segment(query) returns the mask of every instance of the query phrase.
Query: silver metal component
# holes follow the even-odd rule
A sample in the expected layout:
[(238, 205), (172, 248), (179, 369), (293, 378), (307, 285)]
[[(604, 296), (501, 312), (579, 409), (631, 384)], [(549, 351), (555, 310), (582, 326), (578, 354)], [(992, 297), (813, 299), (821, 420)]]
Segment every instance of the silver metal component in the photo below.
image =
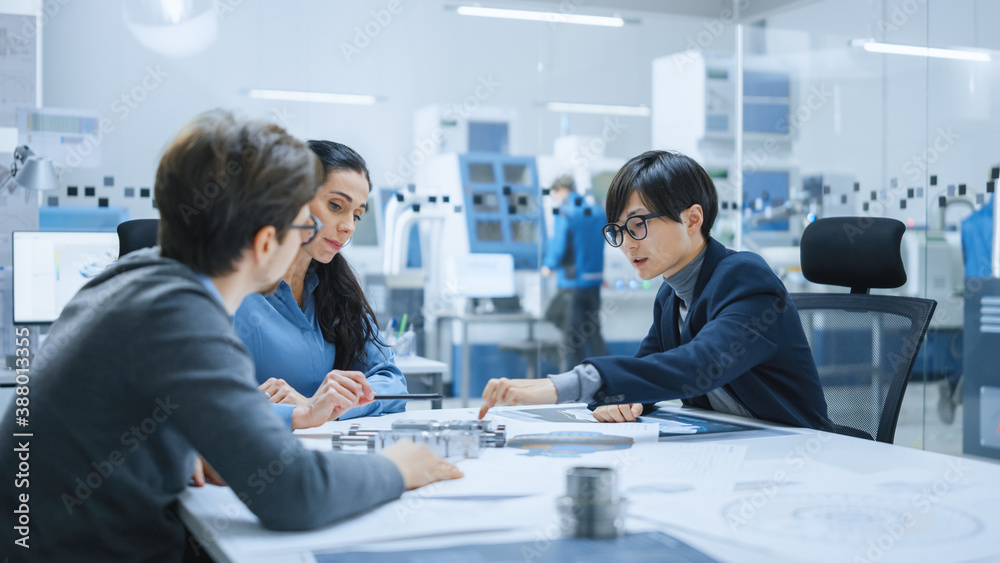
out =
[(476, 458), (485, 447), (504, 447), (506, 441), (504, 425), (494, 425), (489, 421), (453, 421), (401, 420), (393, 423), (390, 430), (362, 429), (358, 423), (352, 424), (348, 432), (334, 432), (331, 438), (333, 449), (337, 451), (346, 451), (375, 453), (399, 440), (407, 439), (417, 443), (422, 443), (442, 457)]
[(617, 490), (617, 477), (614, 468), (575, 467), (567, 470), (567, 494), (556, 499), (564, 533), (573, 537), (602, 539), (613, 538), (618, 535), (622, 525), (625, 498), (619, 496)]

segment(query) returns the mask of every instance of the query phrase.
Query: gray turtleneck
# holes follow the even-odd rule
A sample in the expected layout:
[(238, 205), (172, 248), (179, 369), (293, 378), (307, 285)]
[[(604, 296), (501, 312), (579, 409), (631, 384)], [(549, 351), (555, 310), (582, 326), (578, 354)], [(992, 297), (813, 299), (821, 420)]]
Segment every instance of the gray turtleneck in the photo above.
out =
[[(693, 300), (696, 285), (707, 248), (707, 243), (700, 253), (679, 271), (669, 278), (665, 278), (665, 282), (674, 290), (675, 296), (679, 301), (679, 314), (677, 322), (678, 334), (682, 331), (687, 316), (689, 303)], [(754, 418), (728, 391), (721, 387), (717, 387), (707, 392), (706, 395), (714, 411)]]
[[(591, 402), (594, 396), (601, 386), (600, 374), (592, 364), (585, 363), (574, 367), (571, 371), (550, 376), (557, 389), (558, 402)], [(679, 271), (665, 280), (679, 300), (679, 316), (677, 322), (677, 331), (681, 330), (686, 319), (689, 304), (694, 298), (695, 289), (707, 248), (707, 245), (687, 264)], [(752, 414), (734, 399), (730, 393), (720, 386), (705, 393), (714, 411), (754, 418)]]
[(673, 289), (676, 297), (680, 299), (679, 307), (678, 330), (679, 332), (686, 318), (688, 309), (688, 304), (692, 302), (694, 295), (696, 285), (704, 259), (705, 254), (707, 247), (707, 243), (700, 252), (686, 265), (679, 271), (669, 278), (665, 278), (665, 282)]

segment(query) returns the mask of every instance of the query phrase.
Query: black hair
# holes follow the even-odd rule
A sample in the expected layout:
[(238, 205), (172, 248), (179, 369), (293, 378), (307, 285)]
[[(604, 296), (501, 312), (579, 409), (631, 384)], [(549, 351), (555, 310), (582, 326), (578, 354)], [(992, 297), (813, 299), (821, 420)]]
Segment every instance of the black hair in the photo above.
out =
[(707, 242), (718, 211), (718, 193), (711, 178), (701, 165), (686, 155), (671, 151), (648, 151), (629, 160), (614, 177), (608, 191), (606, 202), (606, 212), (609, 221), (616, 221), (624, 211), (630, 197), (636, 191), (650, 212), (661, 212), (674, 222), (681, 222), (681, 212), (698, 203), (703, 211), (703, 221), (700, 231)]
[[(341, 253), (336, 253), (330, 263), (325, 264), (314, 261), (311, 266), (317, 272), (319, 283), (314, 293), (320, 327), (325, 340), (336, 345), (334, 369), (349, 370), (354, 362), (363, 360), (366, 343), (371, 340), (381, 342), (374, 312), (367, 300), (352, 268)], [(370, 194), (372, 187), (370, 176), (365, 160), (355, 151), (345, 145), (330, 141), (311, 140), (306, 143), (320, 160), (326, 178), (336, 171), (348, 170), (362, 174), (368, 182)]]

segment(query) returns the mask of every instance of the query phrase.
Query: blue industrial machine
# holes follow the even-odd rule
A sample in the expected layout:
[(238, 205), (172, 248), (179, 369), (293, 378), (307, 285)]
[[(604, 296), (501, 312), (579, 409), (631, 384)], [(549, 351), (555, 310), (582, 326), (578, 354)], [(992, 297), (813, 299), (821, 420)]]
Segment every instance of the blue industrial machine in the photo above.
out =
[(515, 269), (538, 269), (541, 245), (544, 240), (544, 226), (536, 166), (534, 157), (518, 157), (492, 153), (472, 153), (458, 156), (469, 244), (469, 253), (510, 253), (514, 258)]

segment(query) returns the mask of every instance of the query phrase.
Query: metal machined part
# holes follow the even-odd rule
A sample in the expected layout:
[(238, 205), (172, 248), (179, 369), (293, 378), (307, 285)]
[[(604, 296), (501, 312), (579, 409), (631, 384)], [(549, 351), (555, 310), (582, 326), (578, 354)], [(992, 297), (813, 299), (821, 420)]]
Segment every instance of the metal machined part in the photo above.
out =
[(479, 457), (481, 450), (488, 447), (504, 447), (506, 441), (504, 425), (495, 426), (489, 421), (455, 421), (401, 420), (393, 423), (390, 429), (362, 429), (358, 423), (354, 423), (346, 433), (334, 432), (331, 438), (333, 450), (372, 453), (376, 453), (400, 440), (408, 440), (423, 444), (442, 457), (452, 457), (475, 458)]
[(618, 495), (616, 474), (614, 468), (575, 467), (567, 470), (567, 494), (558, 498), (557, 503), (564, 533), (572, 537), (600, 539), (616, 538), (621, 528), (625, 499)]

